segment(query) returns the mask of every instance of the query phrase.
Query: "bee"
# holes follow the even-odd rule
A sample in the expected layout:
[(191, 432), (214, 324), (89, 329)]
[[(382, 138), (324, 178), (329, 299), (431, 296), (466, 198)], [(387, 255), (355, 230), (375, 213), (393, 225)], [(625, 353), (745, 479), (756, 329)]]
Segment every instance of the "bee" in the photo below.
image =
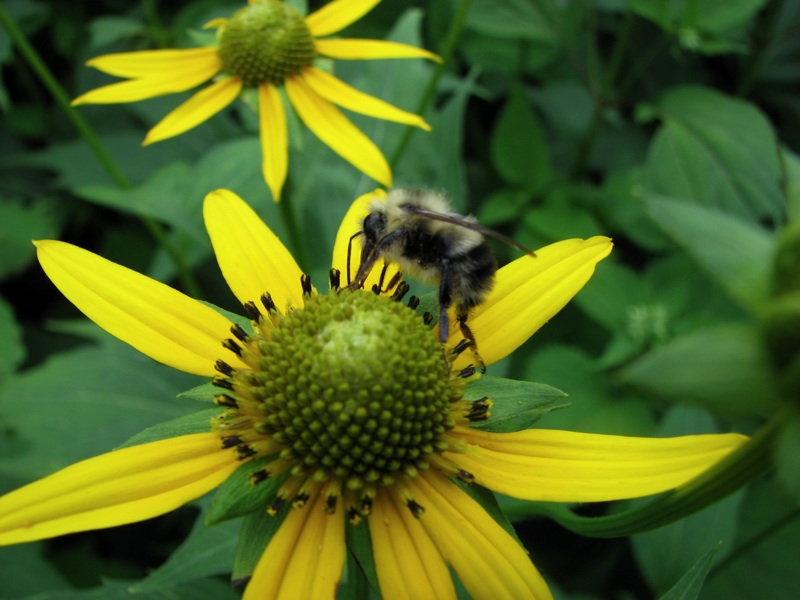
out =
[[(534, 256), (533, 252), (502, 235), (481, 225), (474, 216), (464, 216), (453, 212), (447, 198), (434, 191), (415, 188), (398, 188), (389, 192), (385, 200), (373, 201), (359, 231), (350, 240), (361, 235), (362, 245), (360, 265), (353, 281), (349, 283), (351, 288), (361, 288), (379, 258), (384, 259), (384, 266), (394, 262), (402, 272), (425, 283), (438, 284), (439, 322), (439, 341), (444, 344), (449, 337), (448, 308), (455, 306), (456, 319), (462, 333), (483, 367), (474, 337), (467, 323), (470, 311), (483, 302), (493, 286), (498, 266), (496, 259), (484, 236), (492, 237)], [(399, 282), (400, 274), (387, 285), (388, 290)], [(348, 279), (350, 250), (348, 248)]]

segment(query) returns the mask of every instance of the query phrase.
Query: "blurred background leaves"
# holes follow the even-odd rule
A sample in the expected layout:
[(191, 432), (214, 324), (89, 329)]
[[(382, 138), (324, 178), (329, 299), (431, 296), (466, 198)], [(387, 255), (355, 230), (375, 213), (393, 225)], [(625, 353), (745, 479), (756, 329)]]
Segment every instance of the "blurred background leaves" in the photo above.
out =
[[(531, 248), (568, 237), (612, 236), (616, 249), (573, 303), (491, 374), (544, 383), (567, 392), (569, 408), (543, 414), (539, 426), (632, 435), (659, 435), (732, 430), (750, 433), (777, 411), (789, 416), (775, 448), (775, 474), (686, 520), (630, 539), (588, 540), (567, 532), (522, 503), (500, 500), (558, 598), (797, 598), (800, 594), (800, 316), (800, 238), (797, 234), (800, 205), (800, 3), (784, 0), (752, 0), (665, 2), (658, 0), (498, 0), (471, 3), (448, 64), (423, 115), (434, 131), (406, 133), (401, 126), (355, 115), (351, 118), (392, 160), (396, 183), (446, 189), (457, 207)], [(0, 32), (0, 489), (4, 492), (79, 459), (112, 449), (146, 427), (206, 406), (176, 394), (203, 381), (159, 366), (85, 322), (45, 278), (35, 261), (31, 239), (58, 237), (181, 288), (174, 262), (152, 237), (146, 218), (158, 223), (191, 269), (203, 299), (239, 312), (214, 262), (199, 210), (205, 193), (223, 186), (246, 199), (290, 248), (318, 286), (325, 281), (337, 225), (353, 198), (375, 186), (320, 143), (290, 115), (291, 165), (283, 206), (273, 205), (261, 175), (256, 117), (243, 101), (181, 136), (142, 149), (144, 133), (188, 94), (123, 105), (79, 108), (131, 186), (121, 187), (103, 168), (6, 33)], [(149, 522), (0, 550), (0, 598), (236, 598), (227, 581), (238, 525), (227, 523), (205, 530), (194, 506)], [(71, 98), (110, 80), (82, 63), (102, 53), (207, 44), (203, 23), (236, 10), (242, 3), (218, 0), (58, 2), (7, 0), (2, 5)], [(385, 0), (343, 34), (349, 37), (392, 39), (442, 52), (462, 2)], [(436, 67), (421, 61), (337, 61), (336, 74), (351, 84), (407, 110), (417, 110)], [(623, 506), (584, 506), (585, 514), (612, 514)], [(496, 248), (502, 263), (516, 257), (514, 249)]]

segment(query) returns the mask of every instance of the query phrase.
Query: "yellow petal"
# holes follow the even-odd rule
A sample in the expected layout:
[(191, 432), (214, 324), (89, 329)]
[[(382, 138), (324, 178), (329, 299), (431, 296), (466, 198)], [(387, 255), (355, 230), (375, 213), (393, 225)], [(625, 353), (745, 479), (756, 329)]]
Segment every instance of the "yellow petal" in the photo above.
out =
[(288, 163), (288, 138), (286, 117), (282, 99), (276, 87), (267, 83), (262, 83), (258, 89), (259, 104), (260, 138), (263, 158), (262, 169), (265, 180), (272, 193), (273, 201), (279, 201), (282, 188), (286, 178)]
[(305, 18), (305, 22), (314, 37), (329, 35), (337, 32), (359, 19), (373, 8), (381, 0), (335, 0), (328, 3), (318, 10)]
[(366, 136), (332, 104), (315, 93), (300, 76), (292, 76), (285, 79), (285, 88), (290, 101), (305, 124), (318, 138), (335, 152), (366, 174), (387, 187), (391, 186), (392, 179), (390, 168), (383, 155), (374, 143)]
[(350, 86), (334, 76), (316, 67), (311, 67), (303, 71), (302, 76), (311, 89), (321, 97), (346, 109), (373, 117), (419, 127), (429, 131), (430, 127), (422, 118), (415, 114), (404, 111), (370, 95), (364, 93)]
[(244, 600), (268, 599), (290, 600), (299, 599), (334, 598), (343, 571), (345, 558), (344, 516), (340, 512), (330, 515), (326, 512), (323, 494), (318, 494), (315, 500), (299, 510), (293, 507), (266, 548), (253, 573), (244, 595)]
[[(376, 189), (361, 196), (352, 203), (341, 223), (336, 236), (332, 260), (332, 267), (341, 271), (341, 283), (343, 287), (349, 284), (356, 276), (360, 263), (362, 244), (360, 236), (353, 238), (354, 234), (361, 230), (362, 221), (369, 211), (370, 206), (373, 200), (386, 198), (386, 192), (380, 189)], [(383, 265), (379, 263), (373, 269), (365, 282), (364, 289), (368, 290), (379, 283)], [(384, 286), (398, 271), (397, 265), (393, 264), (388, 267), (384, 277)], [(349, 246), (350, 257), (348, 262), (348, 248)]]
[(456, 599), (455, 591), (449, 571), (439, 551), (422, 525), (392, 492), (388, 490), (377, 498), (369, 518), (369, 528), (382, 599), (401, 599), (435, 598), (439, 600)]
[(121, 449), (76, 463), (40, 480), (0, 497), (0, 545), (26, 542), (76, 532), (103, 528), (141, 521), (169, 512), (199, 497), (218, 486), (241, 464), (230, 450), (222, 451), (219, 434), (210, 432), (183, 436)]
[[(536, 257), (525, 255), (498, 270), (494, 287), (484, 303), (475, 308), (468, 320), (468, 324), (474, 335), (480, 353), (487, 365), (498, 361), (511, 353), (565, 306), (569, 301), (585, 284), (594, 272), (595, 265), (609, 254), (612, 248), (611, 240), (605, 237), (598, 236), (586, 240), (574, 239), (558, 242), (536, 251)], [(455, 366), (461, 369), (474, 360), (470, 352), (464, 352), (456, 359)], [(457, 326), (450, 328), (449, 344), (456, 345), (463, 337)], [(455, 312), (450, 313), (450, 322), (455, 323)]]
[(302, 272), (289, 252), (278, 238), (243, 200), (231, 191), (221, 189), (210, 193), (206, 196), (203, 208), (205, 223), (221, 270), (230, 288), (242, 304), (252, 302), (263, 309), (260, 297), (268, 291), (279, 310), (285, 311), (288, 306), (300, 307), (304, 306), (301, 283)]
[(464, 469), (474, 475), (477, 483), (508, 495), (529, 500), (564, 502), (595, 502), (640, 497), (665, 491), (684, 484), (707, 469), (747, 441), (746, 437), (738, 434), (698, 435), (667, 438), (644, 438), (581, 433), (566, 431), (535, 429), (506, 434), (485, 432), (465, 427), (460, 433), (464, 440), (479, 447), (473, 452), (447, 455)]
[(204, 89), (196, 93), (170, 113), (148, 132), (142, 145), (146, 145), (172, 137), (176, 136), (202, 123), (226, 107), (238, 97), (242, 87), (242, 81), (236, 77), (223, 78)]
[(315, 40), (315, 46), (318, 54), (335, 59), (353, 60), (364, 59), (426, 58), (438, 62), (442, 62), (441, 58), (437, 55), (424, 49), (396, 42), (381, 40), (351, 39), (333, 39), (329, 40)]
[(171, 49), (165, 50), (152, 50), (104, 55), (89, 60), (86, 64), (108, 74), (125, 78), (167, 78), (184, 75), (189, 72), (198, 74), (202, 72), (207, 73), (206, 80), (221, 70), (222, 66), (216, 47), (199, 48), (180, 50)]
[(203, 25), (203, 29), (218, 29), (222, 28), (227, 25), (229, 18), (219, 17), (213, 19), (209, 21)]
[(186, 372), (207, 376), (217, 375), (214, 365), (219, 358), (235, 368), (247, 368), (234, 353), (222, 347), (223, 340), (231, 337), (231, 322), (211, 308), (163, 284), (73, 245), (58, 241), (36, 241), (38, 258), (46, 274), (66, 297), (89, 318), (111, 334), (152, 358), (167, 365)]
[(416, 502), (425, 509), (419, 520), (433, 540), (446, 560), (453, 568), (473, 598), (517, 598), (552, 599), (549, 589), (523, 548), (476, 502), (454, 484), (436, 472), (430, 470), (408, 483)]
[[(141, 54), (149, 56), (149, 53), (130, 53), (101, 57), (95, 60), (108, 59), (110, 71), (116, 74), (131, 73), (143, 73), (130, 81), (125, 81), (112, 84), (87, 92), (72, 101), (72, 105), (89, 104), (106, 104), (132, 102), (185, 91), (193, 88), (209, 80), (221, 70), (222, 65), (215, 51), (207, 58), (189, 56), (187, 60), (168, 61), (167, 64), (178, 64), (174, 70), (161, 70), (162, 65), (157, 59), (158, 55), (139, 64), (132, 59), (116, 62), (117, 57), (135, 57)], [(208, 54), (209, 49), (199, 49)]]

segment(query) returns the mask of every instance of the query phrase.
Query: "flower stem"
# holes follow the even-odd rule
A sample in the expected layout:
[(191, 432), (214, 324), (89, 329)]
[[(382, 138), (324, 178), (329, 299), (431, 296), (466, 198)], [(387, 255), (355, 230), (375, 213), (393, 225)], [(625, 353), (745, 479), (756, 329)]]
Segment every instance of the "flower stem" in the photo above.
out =
[(604, 517), (584, 517), (576, 515), (563, 505), (542, 505), (537, 512), (553, 519), (569, 530), (584, 536), (601, 538), (620, 537), (643, 532), (658, 528), (693, 514), (722, 499), (768, 471), (772, 466), (772, 452), (776, 436), (785, 422), (786, 412), (779, 412), (768, 422), (746, 443), (696, 478), (680, 487), (666, 493), (645, 505), (622, 513)]
[[(447, 65), (449, 64), (453, 54), (472, 0), (461, 0), (455, 15), (452, 21), (440, 55), (442, 60), (436, 67), (434, 72), (426, 87), (416, 110), (416, 114), (423, 115), (433, 98), (441, 78)], [(390, 165), (393, 170), (402, 156), (416, 128), (407, 126), (398, 144), (395, 148), (389, 160)]]
[[(130, 182), (116, 164), (102, 145), (89, 124), (71, 104), (68, 96), (61, 86), (4, 7), (0, 4), (0, 23), (9, 35), (26, 61), (75, 127), (108, 174), (119, 188), (126, 190), (131, 188)], [(142, 223), (157, 242), (167, 253), (174, 263), (186, 292), (196, 297), (200, 297), (199, 288), (182, 256), (173, 246), (167, 237), (161, 224), (150, 217), (140, 216)]]

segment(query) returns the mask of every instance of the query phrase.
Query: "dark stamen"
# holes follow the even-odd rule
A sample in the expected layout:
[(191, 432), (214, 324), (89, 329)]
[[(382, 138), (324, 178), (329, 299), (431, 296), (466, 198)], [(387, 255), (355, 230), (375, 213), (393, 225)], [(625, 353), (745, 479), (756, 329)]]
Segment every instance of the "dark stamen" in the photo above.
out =
[(286, 499), (282, 497), (278, 496), (270, 506), (267, 510), (268, 514), (275, 517), (278, 513), (283, 507), (285, 505)]
[(242, 444), (236, 447), (235, 451), (239, 460), (243, 460), (251, 457), (257, 454), (256, 450), (255, 450), (250, 446), (246, 444)]
[(350, 524), (355, 525), (360, 524), (363, 520), (363, 515), (355, 506), (350, 506), (347, 511), (347, 517)]
[(492, 404), (488, 397), (484, 397), (473, 402), (472, 402), (469, 413), (467, 415), (468, 420), (473, 421), (480, 421), (488, 419), (490, 409)]
[(230, 329), (231, 333), (239, 340), (244, 343), (248, 342), (249, 336), (245, 330), (238, 324), (234, 323)]
[(272, 299), (271, 295), (268, 292), (263, 294), (260, 298), (262, 304), (269, 313), (277, 312), (277, 308)]
[(292, 503), (295, 508), (302, 508), (307, 503), (310, 498), (309, 494), (306, 492), (299, 492), (295, 497)]
[(228, 377), (230, 377), (233, 375), (234, 371), (233, 367), (232, 367), (223, 361), (218, 359), (215, 363), (215, 369), (219, 372)]
[(462, 369), (458, 375), (458, 377), (462, 378), (466, 378), (471, 376), (475, 374), (476, 370), (473, 365), (470, 365)]
[(237, 356), (241, 357), (242, 353), (242, 348), (237, 342), (229, 338), (222, 341), (222, 346), (231, 351), (237, 355)]
[(221, 394), (214, 397), (214, 402), (216, 405), (231, 408), (238, 408), (238, 401), (230, 395), (226, 394)]
[(401, 282), (397, 286), (392, 296), (392, 300), (398, 302), (402, 301), (406, 293), (410, 290), (410, 286), (405, 282)]
[(243, 440), (237, 435), (233, 435), (222, 438), (222, 447), (226, 449), (231, 448), (238, 445), (243, 443)]
[(335, 494), (331, 494), (326, 496), (325, 501), (325, 507), (326, 513), (331, 514), (335, 512), (336, 505), (338, 501), (338, 496)]
[(306, 274), (301, 274), (301, 285), (304, 296), (310, 296), (312, 293), (311, 277)]
[(372, 292), (376, 295), (380, 295), (381, 291), (381, 288), (379, 284), (374, 284), (371, 289)]
[(329, 272), (329, 277), (330, 289), (335, 291), (340, 289), (340, 270), (332, 268)]
[(457, 478), (462, 481), (470, 484), (474, 482), (474, 475), (468, 472), (463, 470), (459, 470), (456, 474)]
[(262, 468), (253, 472), (249, 474), (249, 480), (251, 484), (255, 485), (264, 481), (270, 477), (269, 471), (265, 468)]
[(251, 320), (257, 321), (262, 317), (261, 313), (253, 301), (248, 301), (243, 304), (243, 308)]
[(409, 298), (409, 299), (407, 304), (410, 309), (415, 310), (419, 306), (420, 300), (417, 296), (413, 295)]
[(433, 315), (429, 312), (424, 312), (422, 318), (423, 316), (423, 321), (425, 325), (430, 325), (433, 319)]
[(424, 508), (413, 499), (410, 499), (405, 502), (407, 507), (415, 518), (419, 518), (420, 515), (424, 513)]
[(214, 377), (212, 380), (212, 385), (225, 389), (233, 391), (233, 383), (229, 380), (218, 377)]

